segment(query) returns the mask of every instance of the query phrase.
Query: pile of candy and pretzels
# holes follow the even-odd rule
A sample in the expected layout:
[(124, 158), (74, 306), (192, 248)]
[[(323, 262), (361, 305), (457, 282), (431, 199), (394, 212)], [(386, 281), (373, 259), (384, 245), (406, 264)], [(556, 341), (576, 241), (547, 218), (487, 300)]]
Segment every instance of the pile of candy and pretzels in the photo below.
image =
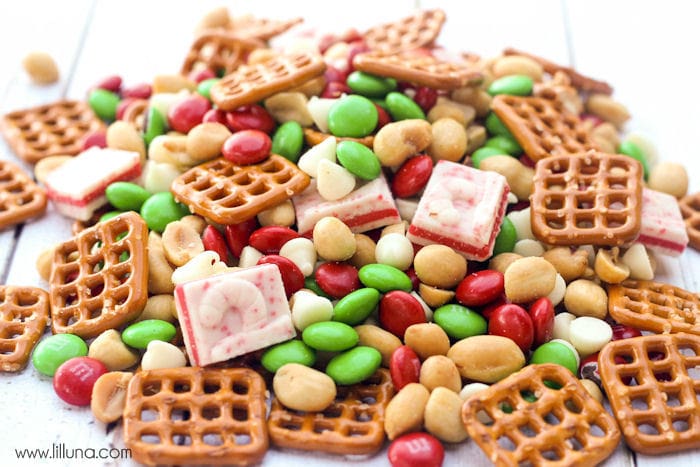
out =
[[(495, 464), (595, 464), (609, 457), (622, 437), (636, 452), (656, 454), (700, 447), (700, 381), (690, 372), (700, 365), (700, 296), (654, 280), (653, 253), (680, 256), (688, 243), (700, 248), (700, 195), (687, 196), (687, 173), (678, 163), (652, 163), (652, 149), (645, 140), (620, 137), (628, 112), (611, 98), (611, 86), (514, 48), (489, 61), (471, 54), (452, 54), (434, 45), (446, 16), (440, 10), (422, 11), (397, 22), (298, 44), (286, 51), (269, 48), (267, 41), (300, 22), (231, 17), (221, 8), (206, 17), (178, 75), (161, 75), (148, 84), (126, 87), (117, 76), (103, 80), (90, 91), (87, 102), (64, 101), (9, 113), (2, 118), (2, 132), (18, 155), (35, 166), (36, 183), (11, 162), (0, 161), (0, 228), (41, 215), (49, 198), (61, 213), (75, 220), (73, 238), (40, 254), (36, 267), (50, 289), (0, 285), (0, 370), (20, 372), (31, 358), (38, 372), (53, 377), (55, 392), (70, 405), (91, 405), (95, 418), (107, 423), (123, 419), (124, 441), (137, 461), (147, 464), (253, 464), (262, 461), (269, 446), (347, 455), (374, 454), (390, 439), (388, 457), (393, 466), (442, 464), (443, 444), (474, 440)], [(600, 405), (606, 394), (614, 417)], [(50, 321), (52, 335), (39, 341)]]

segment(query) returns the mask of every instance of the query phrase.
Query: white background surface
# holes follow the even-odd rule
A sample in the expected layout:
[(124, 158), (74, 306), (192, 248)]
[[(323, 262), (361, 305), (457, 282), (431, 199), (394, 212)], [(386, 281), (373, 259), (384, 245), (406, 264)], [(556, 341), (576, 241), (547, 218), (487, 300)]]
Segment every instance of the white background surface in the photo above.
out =
[[(339, 33), (351, 25), (361, 30), (376, 23), (401, 18), (417, 5), (425, 8), (442, 7), (449, 16), (438, 42), (452, 49), (476, 52), (485, 56), (496, 54), (508, 45), (566, 64), (574, 64), (580, 72), (609, 81), (615, 88), (615, 97), (626, 105), (634, 116), (626, 129), (644, 134), (656, 144), (661, 158), (685, 163), (691, 177), (691, 192), (700, 190), (698, 133), (700, 129), (700, 91), (697, 49), (700, 39), (695, 2), (669, 1), (662, 2), (571, 0), (453, 2), (430, 0), (354, 0), (350, 2), (282, 1), (227, 1), (232, 12), (282, 18), (305, 16), (305, 25)], [(127, 85), (149, 80), (157, 73), (177, 72), (193, 37), (194, 26), (204, 12), (224, 2), (144, 1), (32, 1), (0, 2), (0, 113), (56, 100), (62, 97), (83, 98), (89, 85), (106, 75), (121, 73)], [(0, 375), (4, 421), (0, 433), (0, 466), (24, 465), (14, 457), (14, 448), (50, 448), (52, 443), (64, 443), (68, 448), (109, 447), (104, 425), (94, 421), (88, 409), (72, 408), (56, 399), (49, 378), (41, 377), (31, 366), (19, 375)], [(0, 283), (45, 286), (34, 269), (34, 259), (42, 249), (70, 237), (70, 223), (49, 209), (46, 216), (17, 228), (0, 232)], [(57, 61), (62, 74), (60, 83), (47, 87), (32, 86), (20, 68), (21, 58), (32, 49), (49, 51)], [(657, 278), (698, 292), (700, 256), (691, 250), (680, 259), (660, 258)], [(621, 446), (604, 465), (699, 465), (698, 453), (687, 452), (659, 457), (635, 456)], [(336, 457), (269, 451), (263, 465), (291, 465), (326, 466), (349, 461)], [(448, 448), (445, 465), (490, 465), (486, 458), (472, 441)], [(368, 461), (353, 461), (363, 465), (388, 465), (384, 451)], [(17, 160), (4, 141), (0, 141), (0, 159)], [(44, 465), (79, 465), (74, 461), (51, 461)], [(103, 461), (88, 461), (81, 465), (103, 465)], [(133, 465), (125, 462), (104, 465)]]

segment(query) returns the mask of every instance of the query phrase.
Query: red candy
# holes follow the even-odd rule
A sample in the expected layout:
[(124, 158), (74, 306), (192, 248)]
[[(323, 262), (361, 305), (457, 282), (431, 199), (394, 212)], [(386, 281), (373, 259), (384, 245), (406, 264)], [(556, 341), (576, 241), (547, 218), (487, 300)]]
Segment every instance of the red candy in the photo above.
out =
[(504, 277), (502, 273), (494, 270), (483, 270), (470, 274), (461, 281), (456, 290), (456, 298), (458, 302), (466, 306), (482, 306), (486, 305), (500, 297), (504, 291)]
[(438, 467), (442, 466), (444, 459), (444, 449), (440, 441), (436, 438), (429, 434), (421, 432), (416, 432), (403, 435), (394, 440), (389, 447), (388, 452), (388, 457), (392, 467)]
[(250, 235), (249, 244), (256, 249), (260, 251), (264, 254), (277, 254), (285, 243), (291, 240), (299, 237), (299, 234), (295, 231), (287, 227), (279, 226), (266, 226), (256, 230)]
[(509, 338), (515, 342), (523, 352), (527, 352), (533, 344), (534, 338), (534, 328), (532, 320), (526, 311), (521, 307), (515, 304), (507, 304), (499, 307), (493, 311), (489, 320), (488, 334), (497, 335)]
[(226, 139), (222, 148), (222, 154), (228, 160), (239, 165), (249, 165), (259, 163), (269, 157), (270, 151), (272, 144), (270, 137), (264, 132), (257, 130), (243, 130), (235, 133)]
[(433, 168), (433, 163), (431, 158), (426, 155), (418, 155), (407, 160), (399, 169), (396, 173), (392, 181), (391, 188), (396, 197), (404, 198), (413, 196), (425, 187), (431, 175)]
[(224, 233), (227, 245), (232, 254), (237, 258), (239, 258), (244, 247), (248, 245), (249, 238), (252, 233), (257, 227), (257, 219), (255, 217), (238, 224), (232, 224), (225, 227)]
[(287, 297), (289, 297), (297, 291), (304, 287), (304, 275), (295, 263), (287, 258), (277, 255), (267, 255), (262, 257), (258, 260), (257, 265), (266, 264), (274, 264), (279, 268)]
[(353, 91), (343, 82), (339, 82), (335, 81), (333, 82), (328, 82), (325, 87), (321, 95), (322, 98), (339, 98), (343, 94), (349, 94)]
[(613, 333), (612, 340), (618, 340), (642, 336), (641, 332), (637, 329), (624, 325), (620, 324), (616, 324), (612, 326)]
[(91, 147), (95, 147), (104, 148), (107, 146), (106, 139), (106, 132), (102, 130), (98, 130), (88, 134), (83, 140), (82, 150), (85, 150)]
[(193, 82), (199, 83), (207, 79), (216, 78), (216, 74), (210, 69), (206, 68), (207, 69), (196, 70), (190, 73), (189, 77)]
[(409, 267), (409, 269), (405, 271), (406, 275), (408, 276), (411, 281), (412, 285), (412, 289), (417, 292), (419, 289), (420, 284), (420, 280), (416, 273), (414, 268), (413, 267)]
[(61, 399), (69, 404), (79, 406), (86, 406), (90, 404), (93, 387), (96, 381), (100, 376), (108, 371), (105, 365), (98, 360), (88, 357), (77, 357), (69, 359), (65, 362), (57, 369), (53, 379), (53, 386), (56, 393)]
[(315, 279), (318, 285), (325, 293), (334, 298), (338, 299), (343, 297), (360, 287), (360, 283), (357, 269), (351, 265), (343, 263), (326, 262), (320, 265), (316, 270), (315, 275)]
[(222, 262), (227, 262), (228, 254), (228, 249), (223, 235), (212, 225), (207, 225), (202, 234), (202, 240), (205, 250), (217, 252)]
[(382, 297), (379, 307), (379, 320), (383, 328), (402, 339), (407, 328), (412, 325), (426, 322), (425, 312), (421, 304), (413, 296), (406, 292), (398, 290), (394, 290), (389, 292)]
[(416, 89), (416, 93), (413, 100), (420, 106), (423, 111), (427, 114), (430, 110), (436, 103), (438, 98), (438, 94), (437, 90), (432, 88), (426, 87), (420, 87)]
[(193, 95), (174, 105), (168, 112), (168, 119), (169, 127), (174, 130), (186, 134), (197, 125), (202, 123), (204, 115), (211, 109), (211, 103), (204, 97), (197, 95)]
[(367, 45), (363, 40), (359, 39), (352, 42), (350, 44), (347, 64), (348, 62), (348, 73), (353, 72), (354, 68), (353, 60), (356, 55), (370, 51), (370, 49)]
[(505, 294), (503, 294), (491, 303), (484, 307), (481, 311), (482, 316), (489, 320), (494, 311), (501, 306), (510, 303), (505, 296)]
[(274, 130), (275, 126), (274, 120), (268, 112), (262, 107), (258, 105), (252, 105), (248, 106), (244, 106), (226, 114), (227, 126), (233, 131), (239, 131), (249, 129), (259, 130), (266, 133), (270, 133)]
[(334, 82), (345, 83), (347, 78), (347, 73), (331, 65), (327, 65), (326, 71), (324, 73), (325, 82), (329, 83)]
[(534, 302), (530, 307), (528, 311), (533, 323), (534, 329), (534, 345), (538, 346), (551, 340), (553, 336), (554, 316), (555, 318), (554, 308), (552, 303), (548, 297), (542, 297)]
[(206, 122), (220, 123), (226, 126), (231, 130), (228, 126), (227, 118), (227, 114), (225, 111), (218, 109), (210, 109), (204, 116), (202, 120), (203, 123)]
[(382, 107), (375, 103), (375, 108), (377, 109), (378, 117), (378, 122), (375, 131), (377, 131), (392, 121), (390, 116), (386, 110)]
[(123, 99), (124, 98), (149, 99), (152, 93), (152, 88), (150, 84), (146, 83), (140, 83), (123, 89), (122, 94)]
[(115, 117), (116, 117), (116, 120), (122, 120), (126, 111), (129, 106), (139, 99), (132, 97), (126, 97), (121, 100), (117, 106)]
[(102, 89), (118, 94), (121, 88), (122, 82), (122, 78), (117, 75), (113, 75), (104, 78), (96, 84), (95, 88)]
[(419, 358), (413, 349), (408, 346), (404, 345), (399, 347), (392, 353), (389, 366), (392, 382), (396, 391), (400, 391), (405, 386), (410, 383), (418, 383), (419, 381), (421, 363)]

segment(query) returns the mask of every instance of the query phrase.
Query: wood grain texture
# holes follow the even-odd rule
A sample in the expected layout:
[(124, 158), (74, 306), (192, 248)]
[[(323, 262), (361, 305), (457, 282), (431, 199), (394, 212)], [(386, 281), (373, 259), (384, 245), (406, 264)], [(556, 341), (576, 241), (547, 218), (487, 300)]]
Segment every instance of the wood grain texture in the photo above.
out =
[[(489, 57), (507, 46), (517, 47), (565, 64), (573, 63), (580, 71), (609, 81), (616, 89), (616, 97), (628, 106), (635, 118), (626, 127), (646, 135), (657, 144), (661, 159), (682, 161), (692, 176), (699, 172), (698, 154), (691, 142), (700, 124), (700, 112), (692, 102), (699, 102), (694, 81), (698, 71), (693, 60), (684, 60), (678, 44), (698, 43), (698, 29), (694, 26), (690, 9), (674, 3), (673, 23), (651, 35), (648, 25), (662, 26), (657, 19), (659, 4), (622, 2), (547, 0), (534, 3), (509, 0), (476, 3), (423, 0), (419, 3), (426, 8), (442, 7), (449, 17), (438, 42), (449, 49), (473, 51)], [(106, 75), (119, 73), (128, 85), (150, 80), (155, 74), (177, 72), (192, 39), (194, 27), (202, 14), (222, 2), (216, 1), (116, 1), (82, 0), (69, 3), (32, 0), (1, 7), (0, 16), (0, 41), (19, 45), (0, 49), (0, 112), (54, 100), (62, 96), (82, 99), (91, 85)], [(50, 378), (42, 377), (31, 366), (19, 375), (0, 375), (0, 386), (5, 389), (4, 405), (12, 427), (0, 442), (0, 465), (18, 465), (13, 448), (50, 448), (52, 443), (63, 443), (70, 448), (122, 446), (119, 427), (105, 436), (108, 427), (92, 419), (89, 409), (70, 407), (58, 400), (52, 390)], [(304, 16), (307, 20), (293, 32), (315, 28), (336, 33), (352, 27), (362, 30), (377, 23), (405, 17), (419, 2), (412, 0), (360, 0), (336, 8), (314, 2), (251, 1), (235, 0), (226, 3), (233, 12), (280, 18)], [(34, 269), (35, 256), (45, 247), (70, 237), (70, 222), (50, 209), (48, 215), (25, 225), (17, 242), (6, 283), (45, 286)], [(57, 60), (63, 76), (60, 83), (44, 88), (31, 85), (20, 69), (20, 59), (28, 50), (47, 49)], [(659, 258), (659, 279), (697, 291), (700, 274), (700, 255), (693, 251), (679, 259)], [(271, 450), (265, 458), (264, 466), (302, 465), (316, 466), (347, 465), (347, 460), (335, 456)], [(445, 466), (486, 466), (491, 464), (472, 440), (456, 446), (446, 446)], [(692, 452), (653, 458), (637, 456), (638, 465), (691, 466)], [(14, 231), (0, 232), (0, 278), (14, 242)], [(636, 461), (621, 444), (604, 466), (631, 466)], [(136, 465), (128, 461), (64, 461), (53, 461), (47, 465)], [(363, 461), (361, 465), (387, 465), (386, 451)], [(0, 158), (17, 159), (0, 141)], [(700, 190), (700, 177), (694, 178), (691, 187)]]

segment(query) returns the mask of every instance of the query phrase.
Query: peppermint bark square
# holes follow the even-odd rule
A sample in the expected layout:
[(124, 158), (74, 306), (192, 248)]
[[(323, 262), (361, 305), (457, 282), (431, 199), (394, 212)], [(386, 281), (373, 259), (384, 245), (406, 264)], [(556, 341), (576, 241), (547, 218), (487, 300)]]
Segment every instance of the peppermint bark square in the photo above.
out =
[(637, 240), (651, 250), (670, 256), (680, 256), (688, 244), (689, 240), (684, 221), (676, 198), (668, 194), (645, 188), (642, 194), (641, 229)]
[(493, 247), (506, 209), (509, 190), (505, 177), (494, 172), (487, 172), (444, 160), (437, 163), (418, 206), (406, 236), (414, 243), (419, 245), (442, 244), (450, 247), (470, 260), (483, 261), (492, 255)]
[(196, 366), (203, 366), (227, 360), (292, 338), (296, 335), (280, 272), (277, 266), (269, 264), (243, 269), (180, 284), (175, 288), (175, 301), (186, 347), (191, 363)]

